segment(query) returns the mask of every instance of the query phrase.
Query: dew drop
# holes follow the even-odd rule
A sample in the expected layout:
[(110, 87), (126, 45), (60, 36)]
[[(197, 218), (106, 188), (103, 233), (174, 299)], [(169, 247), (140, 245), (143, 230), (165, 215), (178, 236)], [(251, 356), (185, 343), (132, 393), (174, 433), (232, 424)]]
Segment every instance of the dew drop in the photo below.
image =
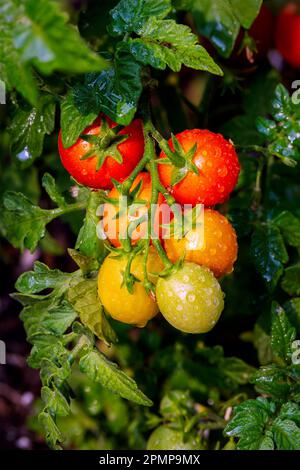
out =
[(226, 177), (228, 173), (228, 170), (226, 166), (222, 166), (224, 167), (220, 167), (217, 172), (220, 177)]
[(178, 310), (176, 311), (182, 311), (183, 310), (183, 306), (179, 304), (176, 309)]
[(184, 275), (183, 277), (183, 281), (185, 282), (189, 282), (190, 279), (188, 275)]
[(189, 294), (188, 297), (188, 301), (192, 303), (195, 301), (196, 297), (194, 294)]

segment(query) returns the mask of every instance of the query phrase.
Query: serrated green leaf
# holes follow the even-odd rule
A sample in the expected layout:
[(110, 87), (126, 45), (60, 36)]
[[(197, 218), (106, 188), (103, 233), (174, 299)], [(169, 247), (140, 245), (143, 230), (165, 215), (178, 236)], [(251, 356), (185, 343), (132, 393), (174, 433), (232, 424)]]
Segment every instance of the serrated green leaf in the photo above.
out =
[(159, 69), (165, 69), (167, 65), (174, 71), (178, 72), (183, 64), (189, 67), (199, 70), (204, 70), (219, 75), (223, 74), (219, 66), (212, 59), (204, 48), (198, 44), (197, 36), (193, 34), (188, 26), (178, 24), (173, 20), (160, 20), (152, 17), (140, 28), (135, 31), (142, 38), (132, 39), (128, 42), (130, 51), (134, 57), (144, 65), (150, 65)]
[(275, 288), (283, 272), (283, 264), (287, 263), (288, 259), (288, 256), (280, 230), (274, 225), (268, 223), (266, 224), (261, 224), (256, 226), (251, 241), (251, 254), (257, 270), (262, 276), (268, 287), (271, 291)]
[(22, 274), (18, 279), (15, 286), (18, 291), (22, 293), (29, 294), (37, 293), (42, 291), (48, 288), (55, 288), (64, 284), (67, 284), (70, 280), (70, 273), (65, 273), (57, 269), (52, 270), (46, 265), (38, 261), (36, 261), (34, 265), (34, 271), (29, 271)]
[(45, 433), (45, 437), (46, 441), (50, 448), (55, 449), (60, 449), (60, 448), (57, 444), (57, 442), (61, 442), (62, 440), (62, 436), (59, 430), (50, 414), (44, 411), (39, 414), (38, 419)]
[(97, 279), (87, 279), (75, 284), (68, 289), (68, 300), (79, 314), (81, 322), (93, 332), (98, 337), (104, 340), (109, 344), (116, 341), (116, 336), (108, 321), (105, 316), (98, 294)]
[(287, 419), (293, 421), (298, 425), (300, 425), (300, 405), (292, 402), (288, 402), (283, 404), (280, 410), (279, 414), (279, 418), (283, 420)]
[(85, 275), (90, 274), (90, 273), (99, 269), (99, 262), (94, 258), (86, 256), (74, 249), (68, 248), (68, 252), (71, 257), (75, 262), (81, 270), (84, 276)]
[(243, 0), (230, 0), (231, 5), (234, 13), (240, 23), (245, 29), (249, 29), (260, 11), (263, 1), (264, 0), (247, 0), (246, 2)]
[(65, 397), (60, 391), (59, 389), (54, 386), (52, 389), (44, 385), (41, 390), (41, 397), (47, 409), (52, 414), (59, 416), (67, 416), (70, 411), (70, 407), (68, 402)]
[(61, 127), (63, 147), (67, 148), (75, 143), (86, 127), (92, 124), (99, 114), (100, 109), (100, 105), (97, 101), (97, 98), (93, 92), (93, 87), (87, 80), (85, 85), (79, 85), (69, 90), (68, 94), (61, 103)]
[(294, 327), (292, 327), (290, 323), (284, 310), (275, 302), (273, 302), (272, 307), (272, 317), (271, 340), (271, 344), (274, 355), (285, 362), (287, 362), (290, 360), (292, 352), (292, 343), (296, 336), (296, 332)]
[(83, 73), (96, 70), (100, 70), (106, 66), (106, 62), (90, 50), (86, 44), (80, 37), (73, 27), (67, 24), (68, 16), (60, 10), (59, 4), (50, 0), (40, 0), (38, 3), (33, 0), (25, 0), (18, 8), (14, 7), (14, 42), (21, 55), (21, 61), (32, 63), (41, 72), (45, 74), (49, 74), (56, 70), (60, 70), (69, 73)]
[(284, 276), (282, 280), (281, 285), (284, 291), (288, 293), (290, 295), (300, 295), (300, 264), (296, 264), (298, 265), (287, 267), (285, 270)]
[[(77, 90), (78, 98), (77, 106), (80, 110), (79, 99), (83, 100), (84, 94), (89, 95), (88, 102), (85, 109), (87, 113), (97, 110), (97, 112), (102, 111), (114, 121), (122, 125), (128, 125), (132, 120), (136, 112), (139, 99), (142, 91), (141, 74), (141, 66), (130, 53), (126, 43), (120, 43), (116, 49), (113, 67), (98, 74), (89, 74), (86, 78), (85, 84)], [(74, 140), (75, 134), (71, 134), (72, 139), (68, 140), (68, 132), (66, 128), (64, 139), (67, 139), (66, 143), (68, 144)], [(76, 132), (79, 127), (79, 123), (76, 128)]]
[(284, 310), (285, 310), (290, 321), (293, 326), (297, 329), (297, 333), (300, 334), (300, 298), (293, 298), (285, 303), (284, 306)]
[(152, 402), (139, 390), (135, 381), (122, 372), (116, 364), (107, 360), (105, 356), (98, 352), (93, 351), (82, 357), (79, 364), (80, 370), (88, 376), (92, 380), (100, 383), (105, 388), (129, 400), (144, 406), (151, 406)]
[(99, 261), (103, 260), (106, 254), (106, 249), (103, 240), (100, 239), (97, 232), (97, 226), (99, 222), (99, 218), (97, 215), (97, 209), (104, 201), (102, 193), (94, 191), (90, 193), (89, 201), (88, 201), (84, 223), (79, 232), (75, 248), (79, 250), (84, 256), (96, 258)]
[(69, 377), (71, 373), (71, 366), (69, 362), (67, 357), (59, 359), (61, 360), (57, 361), (56, 359), (56, 363), (46, 358), (42, 360), (40, 373), (41, 381), (43, 385), (50, 385), (55, 380), (56, 383), (61, 383), (65, 381)]
[(87, 45), (80, 37), (74, 27), (67, 24), (68, 16), (61, 11), (58, 3), (50, 0), (42, 0), (38, 2), (31, 0), (24, 0), (24, 2), (17, 2), (13, 0), (8, 0), (0, 9), (0, 74), (9, 89), (15, 88), (34, 106), (38, 105), (38, 85), (32, 70), (32, 66), (36, 67), (42, 74), (51, 74), (55, 69), (69, 73), (84, 73), (103, 69), (106, 65), (106, 61), (90, 50)]
[(242, 385), (249, 383), (250, 379), (254, 373), (256, 369), (246, 363), (242, 360), (233, 356), (232, 358), (225, 358), (221, 359), (218, 365), (223, 374), (229, 377), (232, 381)]
[(239, 405), (234, 408), (234, 415), (231, 421), (227, 425), (224, 430), (224, 435), (231, 437), (240, 437), (236, 448), (239, 450), (258, 450), (266, 447), (266, 437), (270, 437), (266, 433), (266, 427), (273, 409), (272, 405), (265, 399), (261, 399), (259, 400), (248, 400)]
[(257, 391), (262, 394), (266, 394), (278, 399), (284, 399), (288, 394), (290, 389), (285, 372), (282, 368), (277, 367), (275, 364), (270, 364), (272, 365), (260, 367), (260, 369), (255, 372), (251, 380), (251, 383), (255, 384)]
[(42, 362), (44, 359), (55, 360), (66, 355), (66, 350), (60, 339), (56, 335), (50, 334), (36, 334), (27, 338), (29, 342), (33, 345), (30, 355), (27, 360), (30, 367), (38, 369), (41, 367)]
[(256, 323), (254, 327), (254, 345), (257, 350), (258, 354), (259, 364), (264, 365), (269, 364), (272, 360), (272, 355), (271, 340), (270, 335), (265, 332), (265, 331), (259, 323)]
[(295, 216), (289, 211), (284, 211), (279, 214), (273, 221), (280, 229), (285, 239), (288, 244), (297, 248), (300, 249), (300, 219)]
[(15, 88), (33, 106), (37, 105), (38, 101), (38, 87), (37, 81), (33, 74), (30, 64), (21, 62), (21, 51), (16, 48), (14, 42), (14, 32), (13, 28), (14, 16), (14, 6), (12, 1), (1, 3), (0, 10), (0, 76), (9, 91)]
[(225, 57), (229, 57), (232, 51), (240, 29), (240, 23), (235, 14), (229, 0), (194, 0), (192, 7), (192, 12), (198, 32), (209, 39), (219, 52), (219, 53)]
[(273, 433), (275, 442), (278, 450), (300, 450), (300, 428), (293, 421), (286, 419), (277, 418), (273, 423), (272, 428)]
[(45, 173), (42, 178), (42, 185), (53, 202), (55, 202), (58, 207), (62, 207), (62, 208), (66, 207), (67, 204), (64, 198), (60, 192), (56, 184), (55, 180), (49, 173)]
[(111, 35), (119, 36), (124, 34), (133, 32), (140, 28), (151, 16), (155, 17), (158, 19), (164, 18), (171, 10), (171, 0), (121, 0), (115, 8), (111, 10), (110, 14), (111, 16), (111, 22), (109, 25), (108, 29)]
[(47, 224), (57, 216), (53, 210), (45, 210), (31, 203), (23, 194), (10, 191), (5, 193), (3, 202), (4, 206), (0, 215), (0, 226), (3, 236), (7, 238), (13, 246), (22, 250), (27, 247), (31, 252), (36, 248), (39, 241), (45, 234), (45, 228)]
[(68, 328), (70, 327), (77, 316), (77, 312), (73, 308), (71, 304), (65, 300), (60, 304), (56, 306), (52, 306), (44, 315), (41, 322), (41, 326), (45, 328), (45, 330), (57, 335), (61, 335), (65, 333)]
[(42, 154), (45, 135), (51, 134), (54, 128), (55, 110), (55, 102), (52, 96), (44, 94), (45, 95), (40, 96), (38, 103), (35, 107), (32, 107), (28, 104), (23, 104), (15, 108), (13, 117), (8, 130), (11, 137), (11, 152), (21, 166), (24, 167), (31, 165), (35, 158), (40, 156)]

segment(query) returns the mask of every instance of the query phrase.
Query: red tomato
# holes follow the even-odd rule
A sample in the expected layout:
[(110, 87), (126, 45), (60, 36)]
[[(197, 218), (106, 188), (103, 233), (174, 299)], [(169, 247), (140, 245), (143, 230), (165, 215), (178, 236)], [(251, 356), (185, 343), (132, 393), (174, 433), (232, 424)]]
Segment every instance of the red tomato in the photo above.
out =
[[(111, 179), (113, 178), (120, 182), (127, 178), (142, 157), (144, 152), (144, 142), (142, 121), (138, 119), (133, 121), (129, 126), (123, 128), (114, 136), (110, 130), (118, 125), (105, 116), (99, 116), (92, 125), (86, 128), (83, 133), (84, 135), (95, 136), (99, 136), (99, 146), (100, 144), (100, 138), (106, 137), (106, 142), (102, 142), (102, 152), (106, 158), (98, 171), (96, 167), (98, 160), (97, 155), (91, 154), (91, 158), (83, 159), (86, 154), (94, 149), (96, 154), (98, 142), (89, 142), (80, 137), (75, 144), (68, 148), (63, 147), (61, 131), (59, 135), (58, 146), (61, 159), (63, 165), (70, 174), (80, 184), (96, 189), (110, 189), (113, 185)], [(123, 160), (121, 164), (118, 161), (110, 156), (113, 151), (119, 153)], [(128, 138), (117, 144), (118, 140), (113, 141), (123, 135), (128, 135)], [(102, 127), (102, 118), (106, 120), (108, 126)]]
[(276, 47), (288, 64), (296, 68), (300, 68), (300, 11), (299, 6), (295, 3), (291, 2), (283, 8), (277, 20), (275, 37)]
[[(171, 179), (174, 166), (169, 164), (162, 164), (158, 165), (159, 173), (162, 184), (167, 188), (178, 203), (195, 205), (199, 203), (209, 206), (225, 202), (236, 185), (240, 169), (238, 158), (233, 145), (220, 134), (216, 134), (207, 130), (193, 129), (195, 130), (187, 130), (175, 136), (186, 153), (197, 143), (197, 146), (195, 154), (192, 160), (198, 169), (199, 175), (189, 170), (185, 177), (177, 184), (171, 187)], [(173, 151), (174, 149), (171, 139), (168, 144)], [(160, 158), (166, 158), (165, 153), (161, 151)]]

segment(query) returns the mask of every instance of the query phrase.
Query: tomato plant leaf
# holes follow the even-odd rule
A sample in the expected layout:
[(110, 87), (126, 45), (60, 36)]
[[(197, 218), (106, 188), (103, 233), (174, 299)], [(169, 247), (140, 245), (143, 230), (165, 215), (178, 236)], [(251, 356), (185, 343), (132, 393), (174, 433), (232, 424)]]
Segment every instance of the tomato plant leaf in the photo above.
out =
[(285, 312), (276, 302), (273, 302), (272, 307), (272, 317), (271, 340), (271, 344), (274, 355), (285, 362), (291, 361), (290, 360), (292, 352), (292, 343), (295, 338), (296, 334), (295, 328), (291, 326), (291, 325)]
[(275, 225), (279, 227), (285, 239), (288, 244), (297, 248), (300, 249), (300, 219), (295, 216), (289, 211), (282, 211), (273, 221)]
[(142, 27), (136, 30), (136, 33), (142, 37), (128, 40), (130, 51), (138, 61), (145, 65), (149, 65), (159, 69), (165, 69), (167, 65), (174, 71), (180, 71), (182, 64), (198, 70), (204, 70), (219, 75), (223, 74), (220, 68), (213, 60), (205, 49), (198, 44), (197, 36), (193, 34), (188, 26), (178, 24), (173, 20), (161, 20), (151, 17)]
[(28, 271), (20, 275), (17, 281), (15, 286), (19, 292), (30, 294), (37, 293), (49, 288), (55, 288), (59, 286), (64, 285), (68, 283), (70, 278), (70, 273), (65, 273), (57, 269), (52, 270), (46, 265), (38, 261), (36, 261), (34, 265), (34, 271)]
[(282, 405), (282, 406), (280, 410), (279, 417), (280, 418), (284, 420), (287, 419), (293, 421), (298, 425), (300, 424), (300, 405), (292, 402), (287, 402)]
[(104, 340), (109, 344), (116, 341), (116, 336), (113, 330), (110, 326), (105, 316), (98, 294), (97, 283), (97, 279), (87, 279), (74, 283), (68, 291), (68, 299), (79, 315), (82, 323), (87, 327), (99, 338)]
[(44, 430), (45, 434), (46, 441), (51, 449), (60, 449), (61, 447), (57, 445), (57, 441), (62, 441), (62, 436), (52, 417), (50, 413), (46, 412), (41, 412), (43, 413), (40, 413), (38, 418), (41, 425)]
[(240, 23), (245, 29), (249, 29), (257, 16), (258, 16), (260, 10), (263, 2), (263, 0), (249, 0), (246, 2), (242, 0), (230, 0), (231, 5), (234, 13)]
[(272, 430), (277, 447), (280, 450), (300, 450), (300, 429), (295, 422), (288, 419), (277, 418), (274, 422), (272, 426)]
[(0, 227), (3, 234), (12, 244), (14, 246), (21, 249), (27, 248), (32, 251), (36, 248), (39, 241), (45, 234), (45, 228), (48, 223), (56, 217), (55, 212), (50, 210), (45, 210), (33, 204), (21, 193), (6, 192), (3, 200), (4, 208), (1, 213), (0, 218)]
[(42, 185), (53, 202), (55, 202), (58, 207), (64, 208), (68, 205), (67, 204), (64, 197), (63, 197), (56, 184), (55, 180), (52, 175), (48, 174), (50, 173), (45, 173), (42, 178)]
[(69, 404), (63, 394), (55, 387), (51, 389), (45, 385), (41, 390), (41, 397), (43, 401), (47, 406), (47, 409), (53, 414), (59, 416), (66, 416), (70, 413), (70, 408)]
[(111, 22), (108, 27), (110, 34), (118, 36), (136, 31), (139, 28), (152, 16), (158, 19), (163, 18), (171, 11), (171, 0), (121, 0), (116, 7), (111, 10), (110, 14), (111, 18)]
[(291, 323), (297, 330), (298, 335), (300, 332), (300, 299), (299, 297), (297, 298), (293, 298), (288, 301), (284, 303), (284, 308)]
[(0, 49), (1, 77), (7, 85), (8, 89), (16, 88), (33, 106), (38, 105), (38, 84), (32, 69), (34, 67), (43, 74), (49, 74), (56, 70), (64, 71), (68, 73), (84, 73), (103, 69), (106, 65), (106, 61), (90, 50), (86, 43), (79, 36), (75, 28), (67, 23), (68, 17), (65, 12), (62, 12), (58, 3), (50, 0), (42, 0), (38, 3), (33, 0), (27, 0), (20, 2), (9, 0), (0, 8), (0, 26), (1, 30), (0, 39)]
[(292, 296), (295, 295), (300, 295), (300, 264), (296, 264), (298, 265), (291, 266), (285, 269), (284, 277), (283, 278), (281, 284), (282, 287), (285, 292)]
[(61, 129), (63, 146), (67, 148), (74, 144), (85, 128), (92, 124), (99, 114), (99, 104), (95, 103), (95, 97), (89, 83), (85, 85), (79, 85), (69, 90), (69, 91), (65, 98), (61, 103)]
[(276, 399), (285, 399), (287, 396), (290, 390), (289, 384), (287, 383), (285, 371), (281, 368), (274, 364), (262, 367), (256, 371), (252, 378), (251, 383), (255, 384), (257, 391), (262, 394), (266, 394)]
[(283, 272), (283, 264), (287, 263), (288, 259), (288, 256), (280, 230), (275, 226), (269, 223), (265, 223), (256, 226), (251, 241), (251, 252), (254, 263), (258, 271), (262, 276), (268, 287), (272, 291), (276, 286)]
[(38, 104), (33, 108), (29, 104), (25, 103), (15, 107), (13, 117), (10, 125), (8, 129), (11, 137), (11, 152), (22, 167), (26, 167), (31, 164), (35, 158), (40, 156), (43, 150), (44, 136), (52, 133), (54, 126), (55, 110), (56, 106), (52, 96), (44, 94), (40, 96)]
[(235, 407), (234, 411), (234, 415), (231, 421), (227, 425), (224, 430), (224, 434), (229, 437), (240, 437), (236, 448), (239, 450), (244, 450), (265, 449), (266, 444), (268, 448), (272, 447), (270, 440), (265, 438), (270, 437), (266, 432), (266, 426), (272, 414), (275, 410), (274, 404), (266, 399), (258, 399), (256, 400), (248, 400)]
[(57, 335), (63, 335), (66, 331), (72, 324), (77, 317), (77, 313), (69, 302), (63, 300), (59, 305), (55, 305), (50, 308), (43, 316), (41, 323), (41, 327), (45, 328), (45, 330)]
[(97, 226), (99, 222), (99, 218), (97, 215), (97, 210), (100, 204), (104, 202), (102, 192), (91, 192), (88, 201), (84, 223), (79, 232), (75, 248), (79, 250), (82, 254), (89, 257), (93, 257), (100, 261), (104, 258), (106, 253), (106, 249), (103, 241), (99, 238), (97, 230)]
[(101, 383), (103, 387), (129, 400), (144, 406), (151, 406), (152, 402), (139, 390), (134, 380), (121, 371), (117, 365), (107, 360), (105, 356), (97, 351), (92, 351), (81, 358), (79, 365), (81, 371), (87, 375), (92, 380)]
[(240, 23), (235, 14), (229, 0), (196, 0), (192, 5), (192, 12), (198, 32), (209, 39), (223, 57), (229, 57), (232, 51), (240, 29)]

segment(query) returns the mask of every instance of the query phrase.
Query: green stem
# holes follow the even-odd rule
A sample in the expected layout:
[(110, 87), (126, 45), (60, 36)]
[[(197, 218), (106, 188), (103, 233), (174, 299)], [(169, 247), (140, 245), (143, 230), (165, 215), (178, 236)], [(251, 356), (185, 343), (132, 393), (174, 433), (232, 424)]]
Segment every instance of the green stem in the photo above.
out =
[(143, 170), (145, 166), (149, 161), (149, 156), (145, 146), (145, 149), (143, 157), (129, 176), (122, 184), (122, 194), (124, 195), (128, 195), (132, 186), (133, 183), (138, 174)]
[(86, 203), (84, 202), (80, 202), (72, 204), (71, 204), (65, 207), (61, 207), (54, 209), (53, 209), (50, 211), (54, 217), (59, 217), (59, 216), (73, 212), (73, 211), (82, 210), (86, 208)]

